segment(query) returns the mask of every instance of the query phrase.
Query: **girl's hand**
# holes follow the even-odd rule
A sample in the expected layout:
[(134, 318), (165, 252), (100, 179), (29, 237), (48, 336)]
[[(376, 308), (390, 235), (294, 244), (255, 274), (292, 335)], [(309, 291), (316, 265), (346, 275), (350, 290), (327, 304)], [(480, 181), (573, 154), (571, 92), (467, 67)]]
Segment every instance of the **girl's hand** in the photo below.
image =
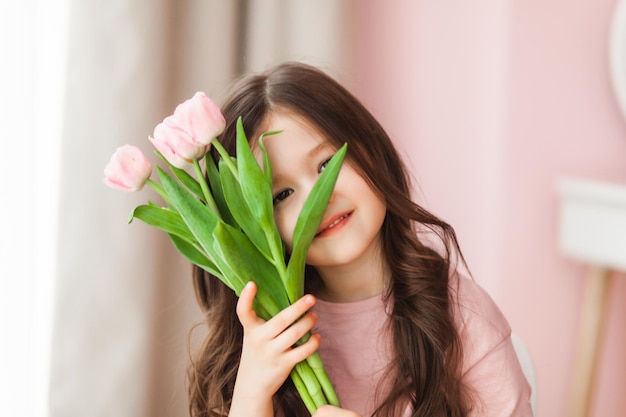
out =
[(353, 411), (348, 410), (328, 405), (327, 406), (323, 406), (317, 409), (317, 410), (312, 417), (361, 417), (361, 415)]
[(311, 295), (306, 295), (268, 321), (259, 318), (253, 309), (253, 302), (257, 286), (251, 281), (241, 292), (237, 305), (237, 314), (244, 331), (242, 352), (233, 394), (230, 416), (258, 416), (273, 416), (272, 397), (283, 383), (295, 365), (304, 360), (318, 349), (320, 340), (319, 335), (313, 334), (307, 342), (297, 347), (293, 347), (298, 340), (311, 330), (318, 317), (312, 312), (306, 313), (315, 303), (315, 298)]

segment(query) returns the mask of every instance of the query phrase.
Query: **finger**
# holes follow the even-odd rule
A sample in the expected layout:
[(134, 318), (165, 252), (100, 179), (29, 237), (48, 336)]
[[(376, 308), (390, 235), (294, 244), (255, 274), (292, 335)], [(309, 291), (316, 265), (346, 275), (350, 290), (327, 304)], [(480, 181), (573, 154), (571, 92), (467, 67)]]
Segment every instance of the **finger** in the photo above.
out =
[(317, 315), (313, 312), (309, 312), (286, 329), (281, 334), (276, 337), (276, 341), (281, 350), (286, 350), (292, 346), (311, 330), (317, 321)]
[(315, 352), (316, 352), (320, 345), (321, 337), (319, 334), (313, 334), (306, 343), (303, 344), (292, 349), (285, 354), (285, 360), (293, 364), (293, 366), (309, 357)]
[(319, 407), (312, 417), (330, 417), (335, 416), (337, 412), (336, 407), (328, 405), (324, 405), (324, 406)]
[(282, 333), (287, 328), (291, 325), (315, 304), (315, 298), (311, 295), (305, 295), (290, 306), (284, 309), (270, 320), (268, 322), (268, 327), (275, 337)]
[(312, 416), (313, 417), (329, 417), (333, 415), (333, 409), (334, 407), (326, 405), (322, 405), (324, 406), (319, 407)]
[(241, 323), (244, 328), (250, 325), (255, 324), (258, 318), (253, 308), (253, 301), (257, 291), (256, 285), (253, 281), (249, 281), (245, 286), (241, 292), (237, 303), (236, 310), (237, 315)]

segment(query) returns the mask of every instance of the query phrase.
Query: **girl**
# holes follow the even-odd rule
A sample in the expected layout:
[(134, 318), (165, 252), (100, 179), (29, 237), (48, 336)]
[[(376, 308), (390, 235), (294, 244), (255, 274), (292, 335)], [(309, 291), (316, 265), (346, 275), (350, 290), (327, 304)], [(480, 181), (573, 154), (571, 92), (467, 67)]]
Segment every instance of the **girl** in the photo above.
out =
[[(452, 227), (411, 201), (408, 174), (388, 135), (361, 103), (336, 81), (314, 67), (287, 62), (263, 74), (244, 77), (235, 86), (222, 109), (228, 125), (219, 140), (233, 155), (235, 151), (235, 121), (240, 115), (252, 146), (262, 132), (277, 130), (283, 131), (264, 140), (273, 169), (274, 214), (279, 231), (288, 250), (298, 213), (324, 165), (339, 147), (348, 142), (348, 152), (322, 223), (307, 255), (306, 296), (267, 322), (257, 317), (252, 308), (256, 287), (251, 281), (238, 298), (218, 279), (196, 267), (193, 278), (199, 301), (206, 314), (209, 332), (190, 371), (190, 408), (192, 416), (309, 416), (288, 376), (293, 366), (318, 349), (344, 408), (321, 407), (313, 416), (531, 416), (530, 391), (514, 351), (507, 322), (488, 295), (473, 282), (457, 273), (453, 258), (463, 259)], [(294, 342), (311, 329), (314, 334), (306, 344), (293, 348)]]

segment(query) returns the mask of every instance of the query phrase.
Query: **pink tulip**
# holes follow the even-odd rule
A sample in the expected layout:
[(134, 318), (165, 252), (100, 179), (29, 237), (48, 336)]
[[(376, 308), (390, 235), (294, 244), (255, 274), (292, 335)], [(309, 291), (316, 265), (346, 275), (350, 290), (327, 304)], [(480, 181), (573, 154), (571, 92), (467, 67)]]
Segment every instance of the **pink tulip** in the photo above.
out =
[(196, 159), (203, 157), (208, 151), (212, 141), (223, 132), (225, 125), (225, 120), (218, 106), (202, 92), (197, 92), (193, 97), (178, 105), (175, 110), (173, 115), (169, 116), (155, 128), (153, 137), (148, 138), (170, 163), (179, 168), (186, 168)]
[(208, 145), (218, 136), (222, 133), (225, 127), (225, 120), (218, 106), (203, 92), (196, 92), (193, 97), (178, 105), (175, 110), (170, 121), (171, 125), (186, 131), (194, 143), (198, 145)]
[(177, 126), (172, 119), (173, 116), (169, 116), (161, 123), (156, 126), (154, 130), (154, 136), (149, 138), (150, 141), (165, 158), (173, 165), (179, 168), (183, 169), (187, 167), (196, 159), (203, 157), (208, 151), (210, 145), (200, 145), (195, 142), (186, 130)]
[(112, 188), (124, 191), (132, 192), (142, 189), (152, 172), (152, 167), (149, 161), (139, 148), (131, 145), (125, 145), (118, 148), (111, 158), (104, 170), (104, 183)]

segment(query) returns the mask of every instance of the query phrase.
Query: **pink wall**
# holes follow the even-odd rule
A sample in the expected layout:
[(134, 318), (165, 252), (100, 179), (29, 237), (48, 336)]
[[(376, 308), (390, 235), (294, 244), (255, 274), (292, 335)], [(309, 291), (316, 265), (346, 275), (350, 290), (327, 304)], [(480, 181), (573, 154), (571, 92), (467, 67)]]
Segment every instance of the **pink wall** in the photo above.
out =
[[(426, 205), (455, 226), (474, 276), (492, 295), (508, 317), (514, 329), (527, 343), (537, 368), (539, 417), (566, 417), (572, 366), (586, 267), (559, 254), (557, 239), (558, 201), (554, 186), (556, 178), (564, 175), (626, 183), (626, 121), (619, 113), (610, 89), (607, 62), (608, 29), (615, 0), (578, 1), (552, 0), (479, 0), (471, 2), (440, 2), (405, 0), (386, 2), (368, 0), (357, 3), (357, 76), (354, 89), (385, 126), (408, 157)], [(626, 275), (620, 274), (613, 284), (593, 416), (626, 416), (626, 325)]]

